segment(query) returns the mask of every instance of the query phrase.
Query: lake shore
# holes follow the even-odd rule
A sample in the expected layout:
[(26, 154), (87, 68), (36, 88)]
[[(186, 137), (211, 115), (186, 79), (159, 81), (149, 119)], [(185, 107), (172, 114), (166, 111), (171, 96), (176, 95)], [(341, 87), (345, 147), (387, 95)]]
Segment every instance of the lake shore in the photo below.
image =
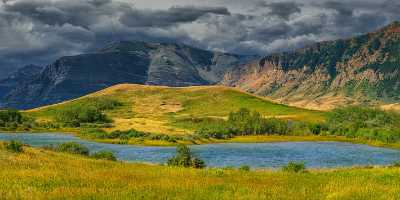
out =
[(119, 139), (101, 139), (86, 137), (82, 136), (79, 132), (79, 130), (73, 129), (67, 129), (63, 130), (46, 130), (24, 131), (4, 131), (0, 130), (0, 134), (3, 133), (27, 133), (38, 134), (42, 133), (63, 134), (70, 134), (85, 140), (98, 142), (102, 143), (117, 144), (133, 145), (144, 146), (176, 146), (181, 144), (190, 145), (220, 144), (227, 143), (263, 143), (286, 142), (344, 142), (356, 144), (363, 144), (376, 147), (381, 147), (395, 149), (400, 149), (400, 142), (392, 143), (386, 143), (374, 140), (368, 140), (360, 138), (350, 138), (343, 136), (321, 136), (317, 135), (295, 136), (269, 135), (240, 136), (236, 136), (230, 139), (203, 139), (191, 141), (184, 141), (170, 142), (159, 140), (152, 140), (140, 138), (135, 138), (128, 141), (123, 140)]

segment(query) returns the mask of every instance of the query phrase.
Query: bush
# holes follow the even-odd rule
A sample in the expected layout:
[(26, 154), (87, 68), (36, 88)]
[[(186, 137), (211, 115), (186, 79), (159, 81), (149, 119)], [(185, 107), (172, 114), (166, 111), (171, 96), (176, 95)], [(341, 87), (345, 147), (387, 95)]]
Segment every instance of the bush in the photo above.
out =
[(88, 156), (89, 154), (89, 149), (85, 146), (75, 142), (65, 142), (67, 143), (60, 144), (57, 148), (58, 151), (63, 152), (75, 154), (78, 154)]
[(13, 140), (9, 142), (8, 141), (5, 145), (5, 148), (9, 151), (17, 153), (23, 152), (23, 143), (19, 141)]
[(239, 169), (241, 171), (250, 171), (250, 167), (246, 165), (242, 165), (244, 166), (240, 166)]
[(92, 158), (99, 159), (103, 160), (116, 161), (117, 159), (114, 154), (113, 152), (109, 151), (100, 151), (98, 152), (97, 152), (91, 155)]
[(188, 167), (197, 168), (202, 168), (206, 167), (205, 162), (200, 159), (195, 157), (192, 153), (189, 147), (185, 145), (182, 145), (178, 146), (176, 151), (176, 155), (168, 160), (167, 164), (169, 165), (167, 166), (176, 166), (190, 168)]
[(198, 158), (193, 158), (192, 161), (192, 168), (201, 169), (206, 167), (205, 162), (202, 160)]
[(287, 172), (298, 173), (305, 172), (306, 168), (304, 163), (300, 162), (299, 163), (293, 162), (289, 162), (288, 165), (283, 167), (282, 170), (283, 171)]
[(399, 168), (400, 168), (400, 161), (396, 162), (390, 166), (394, 167)]

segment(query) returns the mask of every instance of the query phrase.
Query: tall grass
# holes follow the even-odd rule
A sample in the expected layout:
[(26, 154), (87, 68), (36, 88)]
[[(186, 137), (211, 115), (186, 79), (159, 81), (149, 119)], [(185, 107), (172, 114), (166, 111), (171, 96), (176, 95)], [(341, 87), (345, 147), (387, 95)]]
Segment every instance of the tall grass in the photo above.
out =
[(278, 171), (261, 170), (244, 171), (229, 169), (190, 169), (140, 164), (134, 164), (97, 160), (76, 155), (26, 148), (25, 153), (15, 154), (0, 149), (0, 199), (184, 199), (192, 200), (201, 199), (290, 199), (307, 200), (320, 199), (377, 200), (400, 199), (400, 168), (363, 168), (328, 170), (312, 170), (308, 173), (286, 173)]

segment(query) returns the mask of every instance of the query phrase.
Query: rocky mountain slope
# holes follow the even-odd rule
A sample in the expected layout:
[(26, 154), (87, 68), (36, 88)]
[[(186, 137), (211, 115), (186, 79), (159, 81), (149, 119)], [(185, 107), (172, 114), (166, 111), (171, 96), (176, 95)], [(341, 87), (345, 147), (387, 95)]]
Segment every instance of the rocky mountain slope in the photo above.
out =
[(330, 109), (337, 105), (354, 104), (374, 104), (399, 102), (400, 96), (400, 23), (396, 22), (375, 32), (350, 39), (318, 43), (309, 47), (292, 52), (275, 54), (239, 67), (227, 73), (221, 83), (224, 85), (238, 87), (244, 90), (260, 95), (268, 96), (280, 102), (298, 106), (320, 109)]
[(13, 89), (28, 82), (34, 78), (38, 76), (43, 69), (43, 67), (34, 65), (28, 65), (19, 69), (8, 77), (0, 80), (0, 99), (3, 97)]
[(20, 84), (5, 95), (2, 100), (2, 106), (23, 109), (31, 108), (60, 102), (82, 96), (105, 88), (116, 84), (125, 83), (130, 83), (152, 85), (179, 86), (208, 85), (221, 81), (225, 72), (235, 67), (248, 61), (251, 57), (207, 51), (198, 49), (183, 45), (136, 42), (118, 42), (110, 45), (94, 53), (60, 58), (55, 62), (44, 69), (40, 75), (29, 78), (22, 84)]

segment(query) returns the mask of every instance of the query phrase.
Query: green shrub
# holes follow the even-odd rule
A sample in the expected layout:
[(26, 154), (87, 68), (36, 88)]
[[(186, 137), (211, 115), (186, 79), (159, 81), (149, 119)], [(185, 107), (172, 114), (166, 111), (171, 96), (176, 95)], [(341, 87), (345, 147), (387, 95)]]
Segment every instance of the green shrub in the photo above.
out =
[(282, 167), (282, 171), (288, 172), (297, 173), (305, 172), (306, 168), (304, 163), (300, 162), (296, 163), (297, 162), (289, 162), (287, 166)]
[(109, 151), (100, 151), (98, 152), (97, 152), (91, 155), (92, 158), (99, 159), (103, 160), (116, 161), (117, 159), (114, 154), (113, 152)]
[(250, 171), (250, 167), (246, 165), (242, 165), (244, 166), (240, 166), (239, 169), (241, 171)]
[(193, 158), (192, 161), (192, 168), (201, 169), (206, 167), (205, 162), (202, 160), (198, 158)]
[(393, 167), (400, 168), (400, 161), (396, 162), (391, 165)]
[(68, 142), (60, 144), (57, 148), (58, 151), (63, 152), (75, 154), (78, 154), (88, 156), (89, 154), (89, 149), (85, 146), (75, 142)]
[(13, 141), (8, 142), (5, 144), (5, 148), (9, 151), (17, 153), (23, 152), (23, 143), (19, 141), (15, 140), (11, 140)]
[(202, 168), (206, 167), (205, 162), (200, 159), (195, 157), (192, 153), (189, 147), (185, 145), (182, 145), (178, 146), (176, 151), (176, 155), (168, 160), (167, 164), (169, 165), (167, 166), (176, 166), (190, 168), (188, 167), (197, 168)]

